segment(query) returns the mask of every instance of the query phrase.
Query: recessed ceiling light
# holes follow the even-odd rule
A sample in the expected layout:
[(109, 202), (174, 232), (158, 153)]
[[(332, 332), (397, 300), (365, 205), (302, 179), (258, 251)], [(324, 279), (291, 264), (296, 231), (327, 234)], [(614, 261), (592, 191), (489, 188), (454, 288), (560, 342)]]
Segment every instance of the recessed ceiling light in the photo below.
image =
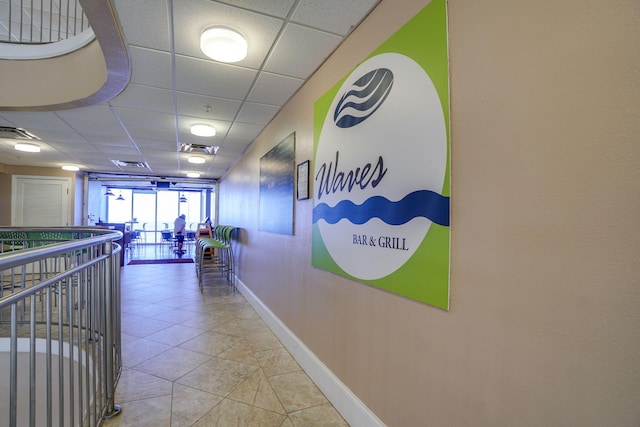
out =
[(40, 152), (40, 148), (38, 145), (27, 143), (16, 143), (14, 147), (16, 150), (26, 152)]
[(196, 172), (189, 172), (185, 175), (187, 175), (187, 177), (192, 178), (199, 178), (200, 176), (200, 174)]
[(74, 165), (63, 165), (62, 168), (63, 170), (70, 171), (79, 171), (79, 167)]
[(214, 26), (206, 29), (202, 34), (200, 40), (200, 47), (204, 54), (213, 59), (218, 61), (230, 63), (241, 61), (247, 56), (248, 45), (246, 39), (236, 31), (229, 28), (218, 26)]
[(190, 130), (192, 134), (197, 136), (204, 137), (210, 137), (215, 136), (216, 132), (215, 128), (207, 124), (196, 124), (191, 126)]
[(191, 163), (197, 164), (201, 164), (205, 163), (205, 158), (200, 156), (191, 156), (188, 158), (188, 162)]

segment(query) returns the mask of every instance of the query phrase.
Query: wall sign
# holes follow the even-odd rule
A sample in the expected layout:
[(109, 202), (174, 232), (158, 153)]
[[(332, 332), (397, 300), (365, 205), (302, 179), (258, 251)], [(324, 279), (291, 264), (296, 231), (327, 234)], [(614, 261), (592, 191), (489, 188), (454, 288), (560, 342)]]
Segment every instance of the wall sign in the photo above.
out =
[(312, 265), (421, 302), (445, 309), (449, 308), (449, 193), (449, 98), (446, 11), (445, 0), (434, 0), (377, 49), (352, 72), (316, 101), (314, 110), (315, 144), (313, 180), (313, 226)]
[(295, 155), (295, 133), (292, 133), (267, 153), (260, 160), (260, 195), (259, 230), (288, 235), (293, 235), (294, 181)]

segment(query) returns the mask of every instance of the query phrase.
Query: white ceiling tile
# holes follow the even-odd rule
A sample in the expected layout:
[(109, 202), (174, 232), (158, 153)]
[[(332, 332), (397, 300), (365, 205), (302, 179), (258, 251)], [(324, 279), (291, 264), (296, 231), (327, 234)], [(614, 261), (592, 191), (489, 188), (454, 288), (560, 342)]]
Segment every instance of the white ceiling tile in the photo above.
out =
[(131, 142), (128, 136), (120, 126), (115, 127), (108, 124), (102, 124), (94, 122), (84, 122), (81, 121), (70, 123), (76, 131), (83, 135), (84, 139), (95, 146), (99, 146), (105, 144), (113, 145), (130, 146)]
[(61, 130), (54, 129), (46, 130), (38, 130), (36, 134), (44, 142), (63, 142), (79, 144), (83, 144), (87, 143), (86, 139), (76, 131), (69, 127)]
[(235, 122), (232, 126), (228, 134), (228, 138), (239, 138), (248, 140), (253, 141), (260, 133), (265, 127), (261, 125), (247, 124)]
[(292, 20), (309, 26), (331, 32), (343, 36), (347, 35), (378, 2), (378, 0), (324, 0), (320, 1), (316, 0), (301, 0), (292, 16)]
[(152, 143), (140, 144), (138, 147), (144, 156), (147, 157), (156, 155), (160, 153), (166, 154), (166, 152), (176, 153), (177, 149), (174, 144), (164, 143), (159, 143)]
[(13, 112), (3, 112), (2, 116), (16, 127), (22, 128), (33, 133), (37, 136), (40, 137), (36, 131), (39, 130), (68, 130), (66, 123), (53, 113)]
[(288, 24), (265, 65), (265, 70), (271, 72), (304, 79), (310, 76), (338, 45), (342, 38), (328, 33), (294, 24)]
[(136, 127), (126, 127), (134, 142), (139, 148), (150, 145), (157, 144), (165, 144), (171, 147), (176, 147), (176, 140), (175, 131), (171, 130)]
[(148, 48), (132, 47), (130, 49), (132, 73), (131, 78), (131, 83), (168, 89), (173, 89), (171, 58), (170, 52), (147, 49)]
[(227, 138), (222, 146), (218, 152), (220, 155), (235, 156), (241, 155), (252, 142), (252, 140), (245, 138)]
[(116, 107), (121, 107), (141, 110), (145, 109), (150, 111), (163, 113), (174, 114), (175, 110), (173, 92), (170, 90), (132, 84), (126, 90), (111, 100), (111, 104)]
[(261, 0), (218, 0), (222, 3), (225, 3), (236, 6), (283, 18), (287, 16), (295, 1), (296, 0), (271, 0), (267, 1)]
[(157, 150), (150, 150), (146, 151), (144, 156), (146, 160), (155, 163), (161, 161), (173, 162), (177, 161), (179, 155), (175, 151), (173, 152)]
[(169, 25), (167, 2), (154, 0), (116, 0), (115, 3), (118, 16), (124, 35), (125, 41), (131, 45), (140, 46), (168, 51), (170, 50)]
[(13, 127), (14, 125), (14, 124), (0, 115), (0, 126)]
[(248, 97), (248, 101), (258, 103), (282, 106), (298, 89), (304, 82), (304, 80), (290, 77), (283, 76), (265, 72), (262, 72), (258, 77), (256, 83)]
[(170, 114), (157, 112), (138, 110), (119, 107), (114, 107), (114, 111), (123, 123), (128, 127), (130, 126), (169, 130), (175, 130), (176, 122), (174, 115)]
[[(235, 118), (242, 103), (238, 100), (226, 99), (181, 92), (177, 92), (178, 108), (180, 116), (190, 116), (195, 119), (202, 119), (206, 122), (209, 120), (218, 120), (231, 121)], [(200, 123), (202, 120), (198, 120)]]
[(200, 58), (207, 58), (200, 48), (200, 36), (206, 28), (219, 25), (235, 29), (247, 39), (248, 47), (248, 55), (244, 60), (240, 61), (235, 65), (257, 69), (262, 63), (283, 24), (283, 20), (271, 17), (223, 4), (210, 1), (174, 0), (175, 35), (175, 48), (176, 54)]
[(185, 57), (176, 55), (177, 77), (177, 90), (201, 95), (226, 98), (240, 100), (244, 99), (255, 78), (257, 71), (247, 69), (235, 66), (218, 63), (211, 61)]
[(235, 156), (227, 156), (219, 155), (215, 157), (213, 161), (212, 166), (217, 168), (221, 168), (225, 170), (233, 163), (236, 158)]
[(72, 120), (81, 121), (85, 121), (107, 123), (112, 123), (116, 125), (117, 121), (111, 112), (108, 105), (101, 104), (97, 105), (74, 109), (66, 110), (62, 110), (55, 113), (60, 118), (66, 121)]
[(126, 147), (121, 147), (106, 145), (102, 145), (104, 146), (100, 146), (100, 152), (114, 159), (141, 161), (141, 156), (137, 149)]
[(244, 123), (248, 123), (264, 125), (268, 124), (277, 113), (281, 107), (271, 105), (262, 104), (247, 102), (243, 104), (237, 117), (237, 121)]

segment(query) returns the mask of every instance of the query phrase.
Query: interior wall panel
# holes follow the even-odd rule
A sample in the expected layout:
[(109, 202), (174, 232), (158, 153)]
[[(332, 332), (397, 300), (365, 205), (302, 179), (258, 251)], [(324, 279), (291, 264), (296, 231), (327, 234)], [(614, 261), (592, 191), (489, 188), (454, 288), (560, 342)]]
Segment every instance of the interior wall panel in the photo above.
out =
[(640, 66), (640, 7), (636, 1), (604, 2), (593, 1), (533, 2), (450, 0), (448, 4), (451, 75), (452, 195), (451, 310), (447, 312), (310, 267), (312, 200), (295, 202), (295, 235), (283, 236), (258, 231), (259, 158), (292, 131), (296, 132), (296, 163), (313, 158), (313, 102), (425, 5), (423, 0), (383, 0), (367, 19), (282, 110), (220, 184), (220, 222), (243, 228), (237, 248), (239, 278), (388, 426), (603, 426), (636, 426), (640, 424), (640, 309), (640, 262), (640, 200), (637, 196), (640, 156), (636, 135), (640, 134), (638, 70)]

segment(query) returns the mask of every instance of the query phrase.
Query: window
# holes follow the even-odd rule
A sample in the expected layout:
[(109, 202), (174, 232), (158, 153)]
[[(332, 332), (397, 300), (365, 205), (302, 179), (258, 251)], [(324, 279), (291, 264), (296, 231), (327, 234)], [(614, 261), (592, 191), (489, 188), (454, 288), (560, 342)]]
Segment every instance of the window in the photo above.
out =
[[(161, 243), (161, 231), (166, 230), (173, 231), (175, 219), (181, 214), (186, 214), (187, 230), (196, 230), (198, 223), (203, 222), (206, 216), (204, 211), (206, 190), (189, 191), (130, 189), (113, 189), (114, 196), (106, 198), (107, 202), (107, 222), (114, 223), (126, 223), (133, 230), (138, 230), (142, 232), (142, 240), (146, 243)], [(186, 198), (186, 202), (179, 202), (181, 194)], [(124, 200), (117, 200), (121, 194)]]

